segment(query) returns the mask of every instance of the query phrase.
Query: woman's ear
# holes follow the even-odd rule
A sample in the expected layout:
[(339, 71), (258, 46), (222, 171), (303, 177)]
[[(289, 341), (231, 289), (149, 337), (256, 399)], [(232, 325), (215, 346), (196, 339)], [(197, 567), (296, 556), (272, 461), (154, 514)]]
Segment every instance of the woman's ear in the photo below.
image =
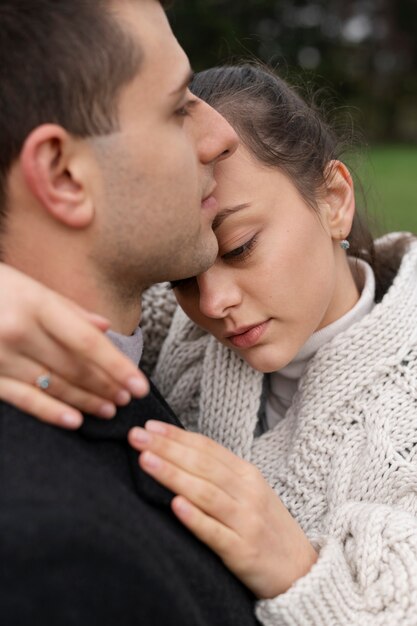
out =
[(20, 154), (20, 161), (21, 171), (28, 189), (47, 213), (54, 219), (71, 228), (81, 229), (90, 226), (94, 216), (94, 204), (84, 179), (85, 175), (82, 163), (84, 156), (79, 142), (72, 137), (60, 126), (53, 124), (45, 124), (34, 129), (27, 138)]
[(354, 188), (352, 179), (348, 169), (341, 161), (333, 160), (328, 164), (326, 174), (326, 188), (324, 201), (327, 208), (327, 220), (329, 231), (333, 239), (339, 241), (346, 238), (350, 233), (355, 212), (355, 203)]

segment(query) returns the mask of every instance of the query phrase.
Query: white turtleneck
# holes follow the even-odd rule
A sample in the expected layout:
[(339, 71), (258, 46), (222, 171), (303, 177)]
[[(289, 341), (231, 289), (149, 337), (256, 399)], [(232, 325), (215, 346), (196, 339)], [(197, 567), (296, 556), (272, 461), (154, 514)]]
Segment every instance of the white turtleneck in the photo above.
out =
[(362, 289), (360, 298), (351, 310), (334, 322), (312, 334), (291, 362), (279, 371), (271, 373), (267, 378), (267, 397), (265, 410), (266, 414), (266, 422), (268, 430), (273, 428), (284, 416), (291, 403), (298, 386), (299, 381), (311, 359), (320, 347), (327, 343), (338, 334), (344, 331), (370, 313), (374, 305), (375, 291), (375, 278), (372, 268), (364, 261), (352, 258), (351, 263), (355, 263), (355, 273), (359, 272), (361, 276)]

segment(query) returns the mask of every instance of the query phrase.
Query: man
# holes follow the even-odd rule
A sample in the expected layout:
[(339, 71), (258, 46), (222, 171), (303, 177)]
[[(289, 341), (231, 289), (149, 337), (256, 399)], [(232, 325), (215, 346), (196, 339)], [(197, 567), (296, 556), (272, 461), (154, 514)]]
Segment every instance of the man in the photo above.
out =
[[(0, 0), (1, 157), (0, 162), (1, 253), (4, 262), (111, 320), (115, 340), (136, 360), (140, 359), (141, 339), (137, 329), (140, 313), (139, 293), (152, 282), (199, 273), (212, 263), (218, 248), (210, 226), (217, 209), (211, 195), (214, 188), (213, 167), (236, 148), (236, 135), (221, 116), (189, 94), (190, 69), (186, 56), (174, 38), (160, 4), (155, 0)], [(0, 613), (3, 624), (82, 625), (254, 624), (252, 597), (209, 551), (175, 520), (169, 509), (171, 495), (141, 472), (126, 439), (128, 430), (152, 417), (177, 424), (175, 416), (154, 388), (148, 397), (121, 408), (113, 422), (99, 423), (87, 416), (81, 430), (73, 432), (52, 428), (3, 403), (0, 407), (1, 500), (0, 505)]]

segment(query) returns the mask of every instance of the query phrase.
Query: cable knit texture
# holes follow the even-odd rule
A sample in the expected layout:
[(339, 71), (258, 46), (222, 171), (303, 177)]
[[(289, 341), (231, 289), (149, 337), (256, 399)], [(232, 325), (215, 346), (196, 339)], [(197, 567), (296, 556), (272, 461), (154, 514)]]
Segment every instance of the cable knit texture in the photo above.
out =
[(255, 437), (264, 377), (252, 369), (235, 354), (193, 325), (180, 310), (176, 311), (155, 370), (155, 379), (161, 390), (186, 425), (211, 437), (258, 467), (319, 551), (319, 558), (311, 571), (280, 596), (258, 602), (256, 615), (265, 626), (348, 626), (417, 625), (417, 244), (413, 243), (405, 255), (393, 284), (383, 299), (371, 313), (320, 349), (309, 363), (290, 408), (274, 429)]
[(176, 299), (173, 292), (168, 289), (169, 283), (160, 283), (150, 288), (143, 293), (142, 298), (142, 315), (140, 325), (144, 339), (142, 353), (140, 363), (141, 369), (149, 375), (151, 375), (154, 369), (163, 343), (165, 339), (175, 311), (177, 307)]

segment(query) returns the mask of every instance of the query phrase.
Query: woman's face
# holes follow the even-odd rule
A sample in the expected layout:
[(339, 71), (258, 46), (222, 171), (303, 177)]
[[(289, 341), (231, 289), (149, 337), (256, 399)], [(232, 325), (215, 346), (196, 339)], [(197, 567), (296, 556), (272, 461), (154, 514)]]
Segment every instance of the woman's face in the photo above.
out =
[(313, 332), (337, 319), (353, 305), (345, 303), (343, 277), (338, 275), (342, 250), (332, 238), (328, 221), (329, 209), (327, 203), (323, 202), (319, 214), (307, 204), (289, 178), (277, 168), (267, 168), (252, 158), (242, 145), (232, 157), (218, 164), (215, 176), (218, 182), (217, 195), (220, 211), (213, 225), (219, 244), (219, 253), (215, 263), (207, 272), (183, 282), (176, 290), (178, 301), (188, 316), (197, 324), (212, 334), (222, 343), (236, 352), (254, 368), (264, 372), (277, 370), (288, 364)]

